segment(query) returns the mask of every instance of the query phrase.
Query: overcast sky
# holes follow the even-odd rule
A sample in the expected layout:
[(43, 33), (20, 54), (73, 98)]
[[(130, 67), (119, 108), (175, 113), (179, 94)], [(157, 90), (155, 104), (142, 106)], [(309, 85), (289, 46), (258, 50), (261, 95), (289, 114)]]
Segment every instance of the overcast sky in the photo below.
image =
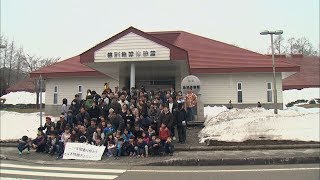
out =
[(113, 1), (109, 0), (53, 0), (49, 1), (39, 0), (1, 0), (1, 34), (21, 45), (30, 54), (46, 57), (57, 57), (66, 58), (77, 55), (127, 28), (133, 26), (143, 31), (182, 30), (224, 42), (237, 45), (247, 49), (262, 53), (267, 53), (270, 42), (270, 37), (258, 35), (260, 31), (267, 29), (272, 30), (280, 29), (284, 31), (284, 38), (304, 36), (310, 40), (314, 46), (319, 47), (319, 0), (191, 0), (117, 0)]

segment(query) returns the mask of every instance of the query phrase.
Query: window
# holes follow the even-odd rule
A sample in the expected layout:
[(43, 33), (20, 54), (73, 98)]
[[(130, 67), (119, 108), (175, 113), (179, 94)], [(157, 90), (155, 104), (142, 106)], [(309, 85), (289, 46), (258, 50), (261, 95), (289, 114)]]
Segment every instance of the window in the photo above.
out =
[(271, 82), (267, 82), (267, 102), (272, 102), (272, 83)]
[(54, 94), (53, 99), (53, 104), (58, 104), (58, 86), (54, 86), (54, 92), (53, 96)]
[(82, 85), (78, 85), (78, 93), (80, 101), (82, 98), (82, 90), (83, 92), (82, 88), (83, 90)]
[(243, 83), (239, 82), (237, 84), (237, 95), (238, 103), (242, 103), (243, 102), (242, 91), (242, 84)]

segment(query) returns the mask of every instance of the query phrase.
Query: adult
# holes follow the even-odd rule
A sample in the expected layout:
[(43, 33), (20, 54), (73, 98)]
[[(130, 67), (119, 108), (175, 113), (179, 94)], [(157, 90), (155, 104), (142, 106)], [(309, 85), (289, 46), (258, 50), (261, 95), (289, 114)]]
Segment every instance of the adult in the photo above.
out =
[(193, 93), (192, 89), (190, 89), (192, 88), (188, 89), (188, 91), (186, 95), (186, 100), (185, 100), (187, 112), (187, 120), (192, 121), (195, 119), (194, 114), (194, 109), (197, 103), (197, 95)]
[(168, 129), (170, 130), (172, 126), (173, 122), (173, 117), (172, 113), (170, 113), (168, 106), (165, 105), (163, 108), (163, 112), (160, 116), (159, 121), (159, 127), (161, 124), (165, 124)]
[(176, 140), (175, 133), (175, 126), (177, 125), (175, 116), (177, 111), (178, 111), (178, 106), (177, 102), (174, 102), (173, 98), (171, 95), (168, 99), (168, 103), (166, 104), (168, 107), (171, 114), (172, 112), (173, 117), (174, 115), (172, 126), (170, 128), (171, 133), (173, 141), (174, 140)]
[(68, 110), (67, 103), (67, 99), (65, 98), (63, 98), (62, 102), (63, 100), (61, 108), (61, 115), (62, 113), (65, 117), (66, 118), (67, 118)]
[(75, 116), (78, 114), (81, 106), (81, 102), (78, 94), (76, 94), (75, 97), (71, 103), (70, 108), (72, 110), (72, 114)]
[(119, 114), (121, 110), (121, 107), (120, 102), (119, 104), (116, 97), (113, 97), (112, 101), (110, 105), (110, 110), (112, 108), (116, 114)]
[(125, 104), (129, 106), (129, 103), (126, 99), (125, 94), (121, 94), (120, 96), (120, 100), (118, 102), (121, 106), (121, 107)]
[(51, 118), (50, 117), (46, 117), (46, 121), (44, 126), (37, 129), (41, 131), (41, 132), (45, 130), (47, 131), (44, 133), (48, 135), (51, 130), (51, 128), (55, 128), (55, 123), (51, 121)]
[(117, 129), (117, 132), (123, 132), (125, 126), (124, 119), (120, 116), (122, 115), (116, 114), (116, 113), (114, 109), (110, 108), (109, 111), (109, 116), (110, 122), (112, 126), (116, 131)]
[(64, 115), (60, 115), (60, 119), (57, 121), (55, 129), (58, 134), (61, 135), (64, 131), (67, 125), (67, 120), (66, 122), (65, 117)]
[(90, 116), (90, 118), (95, 118), (99, 121), (97, 123), (101, 122), (99, 120), (100, 114), (101, 116), (101, 111), (99, 107), (98, 107), (96, 102), (94, 101), (93, 100), (92, 105), (88, 110), (88, 112)]
[(89, 114), (85, 109), (83, 106), (80, 110), (80, 111), (76, 116), (76, 121), (79, 125), (79, 121), (82, 125), (83, 124), (90, 119), (90, 115)]
[(187, 118), (187, 114), (183, 106), (183, 103), (179, 103), (178, 106), (178, 110), (176, 114), (177, 126), (179, 142), (180, 143), (184, 144), (186, 140), (186, 132), (187, 120), (186, 122)]

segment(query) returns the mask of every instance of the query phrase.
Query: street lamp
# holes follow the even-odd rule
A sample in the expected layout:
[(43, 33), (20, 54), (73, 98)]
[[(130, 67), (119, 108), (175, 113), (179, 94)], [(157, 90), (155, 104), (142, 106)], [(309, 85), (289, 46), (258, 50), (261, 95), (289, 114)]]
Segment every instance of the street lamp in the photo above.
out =
[(273, 35), (279, 35), (283, 34), (283, 31), (282, 30), (270, 31), (266, 30), (262, 32), (260, 32), (260, 35), (270, 35), (271, 37), (271, 41), (272, 57), (273, 73), (273, 87), (274, 103), (274, 114), (278, 114), (277, 103), (277, 97), (276, 82), (275, 67), (274, 52), (273, 39)]

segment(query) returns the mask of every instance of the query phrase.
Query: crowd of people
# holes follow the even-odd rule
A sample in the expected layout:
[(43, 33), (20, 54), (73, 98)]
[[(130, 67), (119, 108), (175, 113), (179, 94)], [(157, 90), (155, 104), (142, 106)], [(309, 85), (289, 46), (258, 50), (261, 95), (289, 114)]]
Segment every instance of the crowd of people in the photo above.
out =
[[(114, 157), (117, 159), (121, 156), (131, 156), (142, 157), (167, 155), (172, 155), (174, 151), (174, 146), (172, 141), (178, 141), (178, 143), (186, 143), (186, 136), (187, 122), (194, 119), (194, 111), (197, 101), (197, 97), (190, 88), (185, 96), (181, 91), (177, 92), (172, 88), (167, 91), (146, 91), (143, 85), (140, 89), (132, 88), (129, 90), (123, 87), (120, 91), (116, 86), (114, 93), (106, 84), (103, 93), (99, 94), (94, 91), (88, 90), (86, 98), (82, 100), (77, 93), (69, 106), (68, 101), (64, 98), (62, 102), (60, 118), (55, 124), (50, 117), (46, 117), (46, 121), (43, 127), (38, 128), (37, 137), (30, 142), (27, 136), (21, 138), (18, 145), (19, 155), (23, 150), (33, 148), (38, 152), (44, 152), (53, 155), (57, 155), (57, 158), (62, 158), (65, 146), (67, 142), (72, 142), (87, 143), (98, 146), (106, 145), (105, 155), (109, 157)], [(176, 130), (177, 128), (178, 138), (176, 138)]]

